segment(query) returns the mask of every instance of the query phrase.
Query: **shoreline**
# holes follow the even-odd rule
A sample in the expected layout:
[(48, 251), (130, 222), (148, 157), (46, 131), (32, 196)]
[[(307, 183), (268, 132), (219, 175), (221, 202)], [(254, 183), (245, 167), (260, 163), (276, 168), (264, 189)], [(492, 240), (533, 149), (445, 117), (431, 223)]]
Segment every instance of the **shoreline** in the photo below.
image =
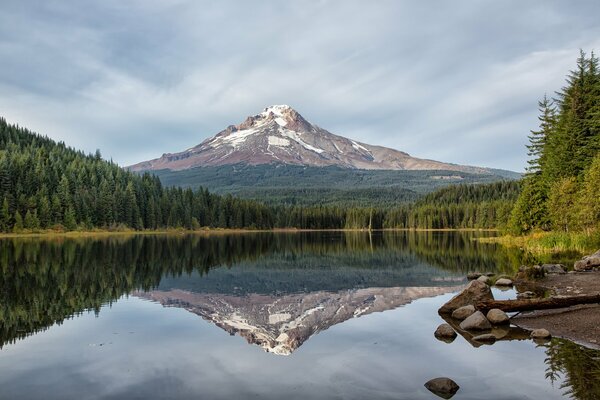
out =
[[(541, 328), (546, 329), (555, 337), (563, 338), (592, 349), (600, 350), (600, 332), (598, 328), (600, 324), (600, 304), (587, 304), (547, 310), (539, 310), (524, 312), (513, 317), (511, 321), (519, 327), (532, 330)], [(550, 274), (539, 280), (517, 280), (514, 286), (518, 289), (550, 293), (554, 296), (590, 295), (600, 293), (600, 271), (589, 271), (587, 272), (572, 272), (564, 274)]]
[(311, 229), (289, 228), (258, 229), (232, 228), (207, 228), (198, 230), (178, 229), (152, 230), (118, 230), (114, 231), (106, 230), (76, 231), (50, 231), (30, 232), (8, 233), (0, 233), (0, 239), (35, 238), (70, 237), (72, 238), (87, 237), (129, 236), (142, 235), (146, 236), (157, 235), (201, 235), (224, 234), (274, 233), (292, 233), (315, 232), (362, 232), (366, 233), (371, 232), (497, 232), (497, 230), (491, 229), (414, 229), (404, 228), (394, 229), (390, 228), (378, 229), (351, 229), (347, 228), (335, 229)]

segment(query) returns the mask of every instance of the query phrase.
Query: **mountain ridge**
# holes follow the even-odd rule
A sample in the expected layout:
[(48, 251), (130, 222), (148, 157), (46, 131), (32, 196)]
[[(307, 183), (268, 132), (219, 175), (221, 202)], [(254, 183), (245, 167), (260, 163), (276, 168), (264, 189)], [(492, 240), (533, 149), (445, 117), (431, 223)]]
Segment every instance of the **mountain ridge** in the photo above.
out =
[(136, 172), (164, 170), (178, 171), (199, 167), (239, 164), (256, 165), (279, 163), (289, 165), (299, 165), (320, 167), (335, 166), (350, 169), (381, 170), (438, 170), (464, 172), (479, 174), (489, 174), (492, 170), (487, 168), (461, 165), (414, 157), (405, 152), (381, 146), (362, 143), (330, 132), (308, 121), (294, 109), (287, 105), (275, 105), (266, 108), (260, 113), (246, 118), (242, 123), (228, 127), (197, 145), (181, 152), (164, 154), (158, 158), (131, 165), (129, 169)]

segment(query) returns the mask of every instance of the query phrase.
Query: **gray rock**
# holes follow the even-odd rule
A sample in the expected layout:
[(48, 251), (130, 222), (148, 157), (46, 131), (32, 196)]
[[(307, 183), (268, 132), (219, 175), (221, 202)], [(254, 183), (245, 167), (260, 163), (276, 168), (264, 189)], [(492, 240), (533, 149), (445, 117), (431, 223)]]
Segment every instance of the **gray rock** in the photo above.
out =
[(531, 299), (536, 297), (535, 293), (531, 291), (524, 291), (526, 292), (518, 293), (517, 295), (517, 299)]
[(482, 277), (482, 273), (478, 272), (472, 272), (467, 274), (467, 279), (471, 280), (478, 279), (481, 275)]
[(464, 290), (455, 296), (440, 308), (439, 312), (443, 314), (449, 314), (460, 307), (471, 304), (475, 304), (482, 301), (494, 300), (490, 287), (484, 283), (474, 280), (468, 284)]
[(445, 323), (440, 325), (439, 325), (435, 332), (434, 331), (434, 336), (437, 338), (445, 341), (447, 339), (452, 339), (456, 338), (457, 334), (454, 330), (449, 324)]
[(562, 274), (566, 273), (566, 268), (561, 264), (543, 264), (541, 267), (544, 272), (548, 274)]
[(439, 377), (426, 382), (424, 386), (431, 392), (440, 397), (444, 399), (449, 399), (453, 397), (457, 392), (460, 388), (457, 383), (450, 379), (445, 377)]
[(484, 314), (478, 311), (473, 314), (460, 323), (460, 328), (464, 330), (485, 330), (493, 328), (490, 323), (487, 319)]
[(452, 312), (452, 318), (454, 318), (462, 321), (463, 320), (472, 315), (476, 310), (474, 306), (472, 305), (468, 305), (459, 308)]
[(549, 339), (552, 337), (549, 331), (545, 329), (536, 329), (532, 331), (530, 336), (534, 339)]
[(590, 271), (596, 267), (600, 267), (600, 250), (595, 253), (591, 255), (583, 257), (583, 258), (575, 263), (574, 267), (575, 271)]
[(512, 280), (511, 280), (507, 278), (499, 278), (495, 283), (496, 286), (512, 286), (513, 284)]
[(506, 313), (501, 310), (497, 309), (493, 309), (489, 310), (486, 316), (489, 322), (493, 324), (494, 325), (500, 325), (509, 323), (509, 318)]
[(489, 277), (485, 275), (483, 275), (478, 278), (477, 279), (477, 280), (486, 284), (489, 285), (491, 281)]
[(473, 340), (482, 343), (486, 343), (491, 344), (495, 343), (496, 339), (495, 335), (491, 334), (483, 334), (481, 335), (475, 336), (471, 339)]

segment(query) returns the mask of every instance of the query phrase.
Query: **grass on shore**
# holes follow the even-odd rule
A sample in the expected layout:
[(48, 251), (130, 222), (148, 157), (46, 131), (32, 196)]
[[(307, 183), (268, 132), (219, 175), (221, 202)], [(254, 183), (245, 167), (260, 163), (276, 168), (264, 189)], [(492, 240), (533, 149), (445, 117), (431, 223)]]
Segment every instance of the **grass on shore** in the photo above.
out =
[(583, 253), (596, 252), (600, 247), (600, 231), (588, 232), (590, 233), (580, 232), (537, 232), (522, 236), (516, 236), (506, 235), (502, 236), (477, 239), (484, 243), (498, 243), (508, 247), (518, 247), (537, 254), (550, 253), (556, 253), (570, 251), (577, 251)]

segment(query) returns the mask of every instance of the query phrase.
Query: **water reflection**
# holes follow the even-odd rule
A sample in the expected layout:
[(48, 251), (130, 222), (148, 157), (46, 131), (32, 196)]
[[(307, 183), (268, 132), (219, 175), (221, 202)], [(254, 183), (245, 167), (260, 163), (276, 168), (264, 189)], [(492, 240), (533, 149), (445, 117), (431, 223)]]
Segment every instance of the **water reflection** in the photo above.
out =
[[(501, 356), (505, 372), (518, 357), (511, 354), (506, 342), (494, 346), (491, 354), (485, 347), (473, 349), (470, 334), (459, 331), (470, 344), (458, 340), (449, 345), (435, 341), (432, 333), (439, 321), (436, 311), (442, 301), (459, 287), (468, 271), (512, 272), (522, 263), (532, 263), (530, 255), (471, 240), (476, 233), (442, 233), (388, 232), (364, 233), (318, 232), (290, 234), (267, 233), (236, 235), (128, 236), (99, 239), (0, 240), (0, 346), (10, 351), (20, 347), (8, 345), (90, 310), (119, 318), (106, 307), (126, 295), (133, 296), (117, 303), (126, 310), (118, 324), (139, 317), (138, 306), (155, 315), (164, 315), (139, 303), (148, 304), (169, 311), (139, 298), (184, 310), (193, 317), (194, 330), (201, 325), (218, 326), (219, 335), (210, 336), (213, 332), (201, 327), (207, 346), (201, 347), (198, 334), (180, 340), (181, 349), (167, 339), (177, 330), (144, 316), (143, 327), (157, 330), (158, 339), (150, 343), (166, 352), (152, 362), (168, 362), (180, 372), (193, 370), (165, 355), (174, 351), (182, 358), (191, 351), (201, 358), (219, 346), (213, 357), (225, 372), (210, 379), (228, 380), (232, 372), (218, 363), (227, 364), (227, 355), (234, 342), (223, 342), (227, 332), (252, 344), (244, 355), (252, 371), (263, 366), (269, 371), (253, 379), (273, 385), (272, 378), (284, 379), (299, 370), (309, 370), (314, 364), (315, 348), (306, 353), (297, 349), (318, 333), (336, 326), (335, 335), (309, 341), (323, 354), (329, 352), (337, 365), (353, 360), (353, 380), (365, 379), (362, 389), (381, 379), (381, 386), (362, 392), (355, 386), (338, 385), (333, 391), (331, 381), (319, 377), (336, 369), (332, 365), (315, 370), (313, 379), (335, 399), (335, 390), (365, 395), (401, 389), (399, 377), (377, 376), (371, 371), (396, 371), (405, 386), (420, 389), (431, 374), (453, 372), (467, 378), (473, 366)], [(600, 399), (598, 383), (600, 375), (599, 352), (556, 339), (542, 347), (546, 353), (546, 379), (574, 399)], [(61, 342), (55, 353), (67, 353), (72, 374), (81, 372), (78, 352), (93, 341), (79, 331), (72, 331), (71, 340), (80, 340), (79, 347)], [(113, 366), (115, 354), (144, 354), (127, 330), (106, 325), (104, 338), (117, 332), (127, 345), (106, 358), (103, 365)], [(15, 370), (6, 379), (14, 393), (19, 393), (28, 377)], [(477, 398), (480, 389), (499, 395), (501, 388), (472, 388), (464, 377), (464, 398)], [(263, 359), (251, 352), (259, 347), (271, 353), (294, 356)], [(527, 333), (510, 327), (505, 333), (506, 340), (527, 338)], [(545, 374), (541, 360), (537, 369), (523, 366), (532, 376)], [(24, 371), (38, 364), (23, 358), (17, 359)], [(414, 301), (440, 295), (444, 296), (415, 303), (397, 312), (391, 311)], [(47, 356), (46, 365), (60, 364), (60, 356)], [(428, 398), (429, 393), (405, 392), (411, 398)], [(355, 342), (362, 343), (355, 353), (345, 353)], [(290, 386), (279, 385), (280, 393), (287, 393)], [(181, 322), (178, 329), (191, 329), (187, 322)], [(530, 341), (509, 344), (528, 347)], [(401, 365), (404, 358), (412, 360), (410, 365)], [(127, 387), (118, 395), (131, 395)], [(532, 393), (539, 388), (522, 387)]]
[(511, 255), (492, 246), (473, 243), (471, 235), (428, 233), (346, 233), (314, 232), (297, 234), (278, 234), (270, 233), (235, 235), (140, 236), (41, 240), (35, 239), (0, 240), (0, 346), (26, 336), (88, 309), (99, 311), (100, 307), (134, 291), (169, 290), (174, 288), (200, 293), (277, 295), (377, 287), (440, 287), (457, 285), (469, 270), (511, 270), (517, 263), (511, 261)]

